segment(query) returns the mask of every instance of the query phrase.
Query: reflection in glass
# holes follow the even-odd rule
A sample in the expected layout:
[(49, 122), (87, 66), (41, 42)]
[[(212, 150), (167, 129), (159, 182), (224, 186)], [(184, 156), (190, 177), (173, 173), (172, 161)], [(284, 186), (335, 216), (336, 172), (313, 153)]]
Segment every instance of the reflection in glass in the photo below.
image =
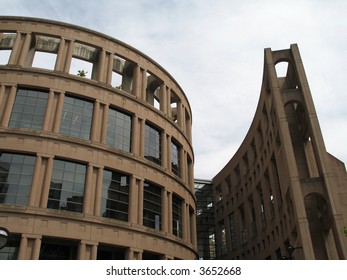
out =
[(48, 201), (47, 208), (57, 209), (62, 210), (76, 212), (82, 212), (83, 206), (83, 200), (84, 190), (86, 171), (86, 166), (81, 164), (75, 163), (59, 160), (54, 160), (54, 164), (53, 168)]
[(61, 122), (60, 127), (60, 133), (66, 135), (86, 140), (90, 139), (91, 124), (92, 120), (93, 108), (93, 103), (88, 101), (68, 96), (65, 96)]
[(0, 203), (2, 204), (27, 205), (31, 187), (32, 179), (33, 174), (35, 165), (35, 157), (33, 156), (15, 154), (5, 153), (0, 153)]
[(152, 184), (145, 182), (144, 185), (144, 191), (143, 214), (143, 225), (157, 230), (161, 230), (161, 217), (162, 205), (161, 192), (161, 188)]
[(159, 131), (151, 126), (147, 124), (146, 123), (145, 130), (145, 157), (149, 160), (158, 164), (161, 164), (161, 136)]
[(108, 116), (107, 139), (107, 143), (108, 145), (127, 152), (130, 152), (131, 142), (131, 118), (130, 116), (111, 108), (109, 110)]
[(128, 215), (129, 193), (129, 183), (128, 185), (129, 178), (125, 175), (115, 171), (111, 171), (105, 170), (104, 173), (102, 192), (101, 203), (101, 215), (104, 217), (116, 219), (126, 221), (128, 221)]
[(15, 100), (9, 124), (9, 127), (14, 128), (34, 129), (41, 130), (43, 122), (47, 104), (48, 98), (48, 93), (43, 91), (34, 90), (26, 89), (18, 89)]

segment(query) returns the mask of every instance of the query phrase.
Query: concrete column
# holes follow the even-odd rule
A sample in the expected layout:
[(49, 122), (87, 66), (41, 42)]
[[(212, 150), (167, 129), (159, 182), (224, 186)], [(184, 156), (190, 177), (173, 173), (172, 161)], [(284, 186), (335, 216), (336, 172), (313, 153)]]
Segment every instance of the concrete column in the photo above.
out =
[(172, 192), (168, 191), (167, 190), (167, 194), (168, 208), (167, 206), (168, 210), (168, 232), (169, 234), (173, 234), (172, 223), (172, 218), (173, 220), (172, 215)]
[(188, 242), (188, 217), (189, 213), (187, 211), (187, 205), (185, 201), (182, 201), (182, 218), (183, 236), (183, 240), (186, 242)]
[(66, 39), (67, 47), (67, 49), (65, 58), (64, 62), (64, 66), (63, 70), (65, 73), (69, 73), (72, 59), (74, 48), (74, 41), (72, 40), (67, 41)]
[(40, 207), (42, 208), (46, 208), (47, 206), (49, 192), (50, 186), (50, 182), (52, 173), (53, 165), (53, 158), (49, 158), (48, 157), (47, 164), (44, 176), (42, 191), (40, 202)]
[(98, 73), (97, 80), (102, 83), (106, 81), (107, 73), (109, 71), (105, 71), (106, 65), (106, 51), (103, 49), (102, 49), (99, 54), (98, 69)]
[(54, 91), (52, 90), (50, 90), (47, 104), (46, 111), (43, 122), (42, 129), (44, 131), (49, 131), (49, 125), (52, 115), (51, 117), (52, 108), (53, 110), (54, 96)]
[(39, 190), (40, 172), (42, 164), (42, 157), (39, 155), (37, 155), (35, 165), (32, 182), (32, 186), (30, 192), (29, 198), (28, 205), (29, 206), (35, 207), (38, 206), (38, 197), (39, 193), (42, 193)]
[(142, 100), (146, 101), (147, 99), (146, 95), (147, 93), (147, 75), (146, 70), (142, 69), (141, 70), (141, 77), (142, 75), (141, 91), (140, 96)]
[(7, 99), (6, 106), (5, 106), (2, 118), (1, 126), (4, 127), (8, 127), (10, 119), (10, 118), (14, 104), (17, 90), (17, 87), (15, 86), (11, 86), (10, 92), (9, 95)]
[[(171, 162), (172, 158), (171, 160), (171, 137), (170, 135), (166, 135), (167, 139), (166, 141), (167, 145), (167, 160), (166, 158), (167, 164), (167, 169), (170, 171), (172, 171)], [(181, 166), (177, 167), (180, 168), (180, 167)]]
[(171, 144), (167, 142), (167, 139), (165, 131), (161, 131), (161, 166), (164, 168), (168, 168), (166, 169), (170, 170), (170, 166), (167, 165), (168, 151), (168, 147), (172, 145)]
[(65, 95), (64, 93), (60, 93), (59, 96), (57, 104), (57, 107), (55, 117), (53, 123), (53, 132), (58, 133), (61, 121), (63, 107), (64, 103), (64, 99)]
[(133, 75), (134, 75), (133, 80), (133, 94), (134, 94), (136, 98), (141, 98), (141, 71), (139, 66), (137, 65), (135, 65)]
[[(194, 211), (193, 210), (190, 214), (190, 220), (191, 236), (191, 242), (196, 249), (197, 246), (197, 235), (196, 220), (196, 216)], [(230, 222), (226, 223), (229, 224), (229, 223)], [(228, 230), (225, 231), (228, 232)], [(230, 241), (230, 238), (229, 239)]]
[(86, 250), (86, 245), (85, 243), (81, 241), (79, 244), (78, 249), (77, 256), (77, 260), (85, 260)]
[(5, 91), (6, 87), (4, 86), (6, 85), (0, 84), (0, 126), (2, 123), (2, 117), (4, 109), (5, 107), (6, 109), (6, 103), (5, 105), (6, 100)]
[(177, 123), (180, 128), (183, 129), (183, 105), (181, 101), (178, 101), (177, 104)]
[(132, 119), (132, 126), (131, 145), (131, 152), (136, 155), (139, 155), (140, 153), (140, 148), (141, 138), (140, 140), (141, 134), (140, 133), (141, 128), (139, 124), (139, 119), (137, 115), (134, 115)]
[(90, 259), (92, 260), (96, 260), (97, 258), (97, 252), (98, 246), (96, 244), (92, 244), (94, 245), (91, 245), (91, 255)]
[(168, 98), (167, 93), (167, 89), (165, 84), (163, 83), (160, 87), (160, 111), (167, 115), (168, 111), (167, 100)]
[(26, 60), (28, 57), (29, 52), (30, 48), (31, 40), (31, 33), (27, 33), (23, 34), (24, 39), (25, 38), (21, 49), (18, 61), (18, 65), (23, 66), (31, 66), (33, 58), (33, 56), (30, 60), (30, 63), (26, 64)]
[(113, 61), (114, 55), (111, 53), (106, 53), (107, 66), (106, 81), (107, 84), (112, 85), (112, 81), (113, 67), (114, 59)]
[(57, 52), (57, 56), (55, 65), (54, 70), (57, 71), (62, 71), (63, 69), (63, 63), (65, 56), (64, 57), (65, 43), (65, 39), (63, 38), (60, 39), (59, 47)]
[(139, 190), (136, 178), (133, 176), (130, 177), (129, 194), (129, 206), (128, 204), (129, 217), (128, 219), (130, 223), (135, 224), (139, 223), (138, 222), (138, 213), (139, 211), (138, 206), (139, 208), (138, 200), (139, 194)]
[(22, 236), (21, 239), (20, 245), (19, 248), (18, 255), (17, 259), (20, 260), (24, 260), (26, 259), (26, 255), (27, 249), (28, 241), (27, 237)]
[(34, 241), (34, 245), (32, 251), (32, 255), (31, 259), (34, 260), (39, 260), (40, 255), (41, 243), (41, 238), (35, 238)]
[(92, 182), (93, 170), (93, 166), (89, 164), (87, 167), (86, 181), (85, 186), (84, 192), (83, 207), (83, 213), (86, 214), (92, 214), (91, 207), (92, 209), (91, 200), (91, 194)]
[(138, 194), (138, 219), (137, 224), (142, 225), (143, 225), (143, 208), (144, 190), (144, 181), (142, 180), (139, 181)]
[(139, 135), (134, 137), (139, 137), (139, 155), (142, 157), (144, 157), (144, 145), (145, 129), (145, 121), (143, 119), (139, 119)]
[(186, 178), (187, 163), (186, 156), (186, 150), (185, 152), (183, 148), (181, 148), (180, 150), (179, 148), (180, 165), (180, 171), (181, 179), (185, 182), (187, 181)]
[(108, 123), (109, 105), (107, 104), (102, 104), (102, 111), (101, 109), (103, 115), (102, 116), (101, 133), (100, 131), (101, 136), (100, 137), (100, 141), (102, 144), (106, 144), (107, 138), (107, 131)]
[(12, 64), (13, 65), (17, 64), (18, 59), (20, 55), (21, 49), (22, 34), (19, 32), (17, 32), (15, 41), (13, 46), (12, 49), (8, 64)]
[(101, 198), (102, 190), (103, 179), (103, 175), (104, 171), (103, 168), (99, 167), (97, 171), (97, 180), (95, 194), (94, 205), (93, 214), (97, 216), (100, 216)]
[(92, 120), (91, 137), (91, 141), (94, 142), (99, 142), (100, 140), (100, 119), (99, 117), (100, 113), (100, 103), (97, 99), (94, 103), (93, 115)]
[(168, 200), (167, 191), (164, 189), (163, 188), (161, 193), (162, 197), (162, 231), (165, 233), (169, 232), (168, 231), (168, 222), (169, 224), (168, 215)]

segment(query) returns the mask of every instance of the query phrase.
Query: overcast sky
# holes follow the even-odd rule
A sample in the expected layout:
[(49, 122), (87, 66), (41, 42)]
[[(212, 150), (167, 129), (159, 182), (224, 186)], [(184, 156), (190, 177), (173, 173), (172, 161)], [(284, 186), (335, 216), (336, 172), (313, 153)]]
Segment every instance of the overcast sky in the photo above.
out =
[(234, 154), (244, 139), (253, 118), (259, 97), (263, 71), (264, 48), (275, 50), (289, 48), (292, 43), (298, 44), (328, 152), (347, 163), (347, 101), (347, 0), (292, 0), (288, 1), (264, 0), (241, 1), (237, 0), (104, 0), (85, 0), (81, 1), (65, 0), (0, 0), (1, 15), (39, 17), (79, 25), (114, 37), (132, 46), (149, 56), (167, 70), (178, 82), (188, 97), (193, 113), (193, 145), (195, 153), (195, 178), (212, 179)]

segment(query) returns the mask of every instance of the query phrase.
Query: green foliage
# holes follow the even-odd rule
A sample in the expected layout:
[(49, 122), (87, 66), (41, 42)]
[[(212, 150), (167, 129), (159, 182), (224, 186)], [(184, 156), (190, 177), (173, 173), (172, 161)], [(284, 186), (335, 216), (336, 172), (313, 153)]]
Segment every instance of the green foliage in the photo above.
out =
[(88, 72), (83, 70), (78, 70), (78, 74), (77, 75), (81, 77), (86, 77), (86, 76)]

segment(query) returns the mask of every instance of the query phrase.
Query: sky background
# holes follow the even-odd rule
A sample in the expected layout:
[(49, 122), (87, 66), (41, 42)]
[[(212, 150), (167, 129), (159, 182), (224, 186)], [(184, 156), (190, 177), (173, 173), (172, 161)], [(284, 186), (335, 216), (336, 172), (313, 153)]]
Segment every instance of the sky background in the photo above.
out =
[(195, 155), (195, 178), (212, 179), (234, 155), (247, 133), (255, 112), (260, 92), (263, 70), (264, 48), (279, 49), (288, 49), (293, 42), (298, 44), (328, 152), (347, 163), (347, 28), (347, 1), (343, 0), (252, 0), (248, 1), (230, 0), (98, 0), (73, 1), (69, 0), (0, 0), (1, 15), (39, 17), (79, 25), (106, 34), (126, 43), (146, 54), (167, 70), (181, 86), (189, 100), (193, 113), (193, 144)]

